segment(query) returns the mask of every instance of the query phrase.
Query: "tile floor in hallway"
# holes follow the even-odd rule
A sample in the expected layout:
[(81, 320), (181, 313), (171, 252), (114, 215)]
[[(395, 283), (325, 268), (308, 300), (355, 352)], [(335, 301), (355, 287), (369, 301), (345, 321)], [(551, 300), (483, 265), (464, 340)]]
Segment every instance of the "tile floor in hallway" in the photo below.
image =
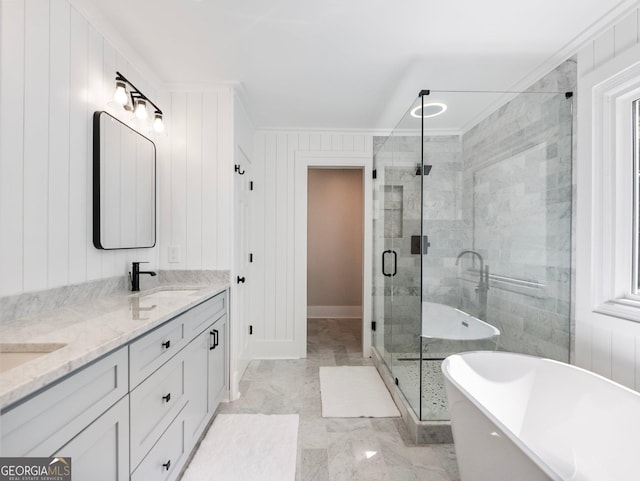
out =
[(251, 362), (242, 379), (240, 389), (243, 397), (232, 403), (222, 404), (218, 412), (227, 413), (300, 414), (296, 481), (459, 481), (453, 445), (418, 446), (409, 442), (401, 419), (369, 418), (322, 418), (319, 376), (319, 366), (354, 365), (372, 365), (372, 361), (361, 356), (360, 320), (313, 319), (308, 321), (308, 358), (297, 360), (263, 360)]

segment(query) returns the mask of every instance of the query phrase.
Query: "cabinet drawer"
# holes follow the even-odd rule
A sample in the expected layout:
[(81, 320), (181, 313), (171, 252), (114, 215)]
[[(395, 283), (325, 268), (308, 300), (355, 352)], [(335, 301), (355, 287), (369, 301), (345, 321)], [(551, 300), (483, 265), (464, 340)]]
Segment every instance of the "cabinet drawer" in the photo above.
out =
[(199, 334), (214, 322), (225, 314), (227, 309), (227, 293), (223, 292), (193, 308), (185, 314), (188, 318), (185, 322), (185, 336), (189, 341)]
[(163, 364), (178, 352), (186, 344), (184, 334), (183, 317), (179, 316), (131, 343), (129, 347), (130, 363), (130, 389), (134, 389), (137, 385), (159, 368)]
[(131, 477), (131, 481), (168, 481), (176, 479), (182, 468), (186, 460), (186, 455), (184, 433), (184, 422), (181, 415), (171, 423), (165, 433), (133, 473)]
[(127, 375), (128, 370), (127, 349), (124, 347), (80, 370), (3, 414), (0, 418), (1, 430), (0, 452), (1, 456), (31, 456), (46, 457), (51, 455), (126, 394), (128, 390)]
[(131, 464), (133, 468), (140, 462), (162, 434), (171, 422), (187, 403), (187, 398), (184, 391), (184, 355), (180, 353), (163, 366), (131, 392), (130, 397), (131, 427)]

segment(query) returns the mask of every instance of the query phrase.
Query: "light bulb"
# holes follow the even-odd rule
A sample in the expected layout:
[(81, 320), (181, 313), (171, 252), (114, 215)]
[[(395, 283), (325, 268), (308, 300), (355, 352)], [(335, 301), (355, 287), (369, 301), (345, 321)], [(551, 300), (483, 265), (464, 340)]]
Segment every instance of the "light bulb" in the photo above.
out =
[(157, 113), (156, 112), (153, 127), (155, 131), (155, 132), (159, 133), (163, 132), (165, 127), (163, 122), (162, 115)]
[(147, 118), (148, 117), (148, 113), (146, 108), (146, 104), (145, 100), (141, 99), (138, 99), (136, 103), (135, 112), (135, 116), (139, 119), (143, 120)]
[(115, 102), (116, 102), (122, 106), (126, 105), (128, 102), (128, 95), (127, 95), (125, 83), (117, 80), (116, 85), (116, 89), (113, 96)]

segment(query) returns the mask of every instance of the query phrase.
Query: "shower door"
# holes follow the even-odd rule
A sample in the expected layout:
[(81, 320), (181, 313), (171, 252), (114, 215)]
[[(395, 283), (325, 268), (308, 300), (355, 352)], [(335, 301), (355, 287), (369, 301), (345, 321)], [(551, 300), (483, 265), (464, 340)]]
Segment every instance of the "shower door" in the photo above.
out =
[(420, 135), (408, 135), (404, 128), (402, 135), (394, 133), (387, 137), (377, 139), (374, 148), (374, 167), (377, 175), (374, 181), (375, 203), (374, 226), (374, 319), (376, 326), (374, 333), (373, 344), (384, 358), (397, 384), (415, 411), (419, 414), (420, 404), (420, 300), (421, 264), (419, 251), (412, 254), (412, 238), (420, 238), (420, 217), (421, 193), (420, 176), (416, 174), (420, 159)]

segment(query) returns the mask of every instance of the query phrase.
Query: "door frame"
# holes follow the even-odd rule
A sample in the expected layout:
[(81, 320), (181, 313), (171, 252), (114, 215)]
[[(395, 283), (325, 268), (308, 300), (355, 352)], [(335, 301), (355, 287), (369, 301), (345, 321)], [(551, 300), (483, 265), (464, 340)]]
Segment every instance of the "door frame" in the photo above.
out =
[(294, 197), (295, 201), (294, 226), (294, 337), (297, 354), (303, 358), (307, 358), (307, 227), (308, 205), (308, 168), (347, 169), (362, 169), (363, 173), (363, 263), (362, 306), (362, 349), (363, 357), (369, 357), (371, 353), (371, 336), (372, 242), (372, 194), (373, 182), (372, 175), (373, 153), (296, 151), (295, 156), (295, 168)]

